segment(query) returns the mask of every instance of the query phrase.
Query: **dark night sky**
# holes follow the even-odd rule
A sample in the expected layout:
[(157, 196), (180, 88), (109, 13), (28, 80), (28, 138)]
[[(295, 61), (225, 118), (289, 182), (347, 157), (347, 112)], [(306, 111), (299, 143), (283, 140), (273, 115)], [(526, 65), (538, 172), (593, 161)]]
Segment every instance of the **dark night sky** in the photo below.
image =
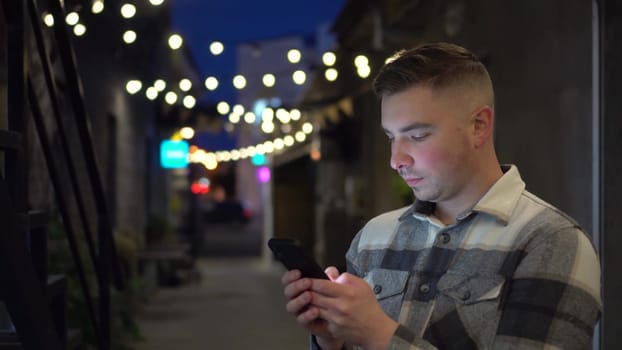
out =
[[(217, 90), (209, 94), (208, 101), (213, 102), (223, 99), (231, 101), (234, 90), (231, 86), (231, 79), (235, 74), (235, 44), (294, 35), (311, 36), (315, 33), (318, 25), (324, 23), (332, 23), (343, 6), (344, 0), (309, 0), (305, 1), (287, 0), (229, 0), (223, 1), (201, 0), (172, 0), (173, 10), (172, 27), (181, 33), (190, 49), (201, 71), (202, 79), (210, 75), (217, 76), (222, 83)], [(226, 49), (220, 56), (213, 56), (209, 50), (209, 44), (214, 40), (222, 41)]]

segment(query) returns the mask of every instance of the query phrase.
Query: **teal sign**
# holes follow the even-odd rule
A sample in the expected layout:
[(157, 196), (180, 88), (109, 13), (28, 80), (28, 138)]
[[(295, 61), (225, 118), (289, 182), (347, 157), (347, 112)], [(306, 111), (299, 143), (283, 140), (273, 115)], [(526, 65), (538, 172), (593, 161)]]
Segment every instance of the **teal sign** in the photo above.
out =
[(188, 166), (189, 144), (185, 141), (178, 141), (166, 140), (162, 142), (160, 148), (160, 156), (161, 166), (164, 168), (174, 169), (177, 168), (184, 168)]

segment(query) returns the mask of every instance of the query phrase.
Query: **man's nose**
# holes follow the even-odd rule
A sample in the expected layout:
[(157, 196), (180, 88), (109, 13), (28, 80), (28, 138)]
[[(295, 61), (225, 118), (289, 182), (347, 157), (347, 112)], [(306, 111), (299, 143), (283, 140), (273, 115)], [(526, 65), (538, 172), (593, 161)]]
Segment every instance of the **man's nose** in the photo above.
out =
[(412, 157), (406, 150), (403, 144), (398, 140), (394, 140), (391, 149), (391, 153), (390, 164), (393, 169), (397, 170), (401, 168), (413, 166), (412, 165), (414, 161)]

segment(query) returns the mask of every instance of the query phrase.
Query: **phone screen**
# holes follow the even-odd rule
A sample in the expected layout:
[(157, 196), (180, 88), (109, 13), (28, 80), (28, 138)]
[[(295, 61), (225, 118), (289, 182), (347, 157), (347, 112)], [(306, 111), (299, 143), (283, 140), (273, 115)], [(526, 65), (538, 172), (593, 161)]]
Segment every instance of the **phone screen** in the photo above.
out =
[(316, 263), (314, 259), (305, 254), (301, 247), (293, 239), (277, 238), (273, 238), (268, 241), (268, 245), (272, 251), (276, 259), (280, 261), (288, 270), (292, 270), (297, 269), (301, 271), (303, 277), (326, 279), (328, 279), (321, 267)]

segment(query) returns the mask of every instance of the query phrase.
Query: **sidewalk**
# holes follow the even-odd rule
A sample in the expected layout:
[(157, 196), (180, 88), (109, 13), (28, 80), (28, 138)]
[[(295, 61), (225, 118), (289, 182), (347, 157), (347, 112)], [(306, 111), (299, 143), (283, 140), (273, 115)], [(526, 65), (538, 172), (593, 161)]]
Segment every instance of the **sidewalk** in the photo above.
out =
[(141, 331), (146, 341), (137, 345), (137, 350), (186, 350), (225, 349), (229, 350), (244, 349), (305, 349), (309, 346), (306, 332), (297, 325), (294, 318), (285, 311), (285, 301), (280, 283), (280, 277), (283, 271), (279, 265), (262, 262), (259, 258), (239, 258), (202, 258), (197, 261), (197, 267), (201, 275), (200, 281), (175, 288), (160, 288), (157, 294), (149, 303), (138, 319)]

